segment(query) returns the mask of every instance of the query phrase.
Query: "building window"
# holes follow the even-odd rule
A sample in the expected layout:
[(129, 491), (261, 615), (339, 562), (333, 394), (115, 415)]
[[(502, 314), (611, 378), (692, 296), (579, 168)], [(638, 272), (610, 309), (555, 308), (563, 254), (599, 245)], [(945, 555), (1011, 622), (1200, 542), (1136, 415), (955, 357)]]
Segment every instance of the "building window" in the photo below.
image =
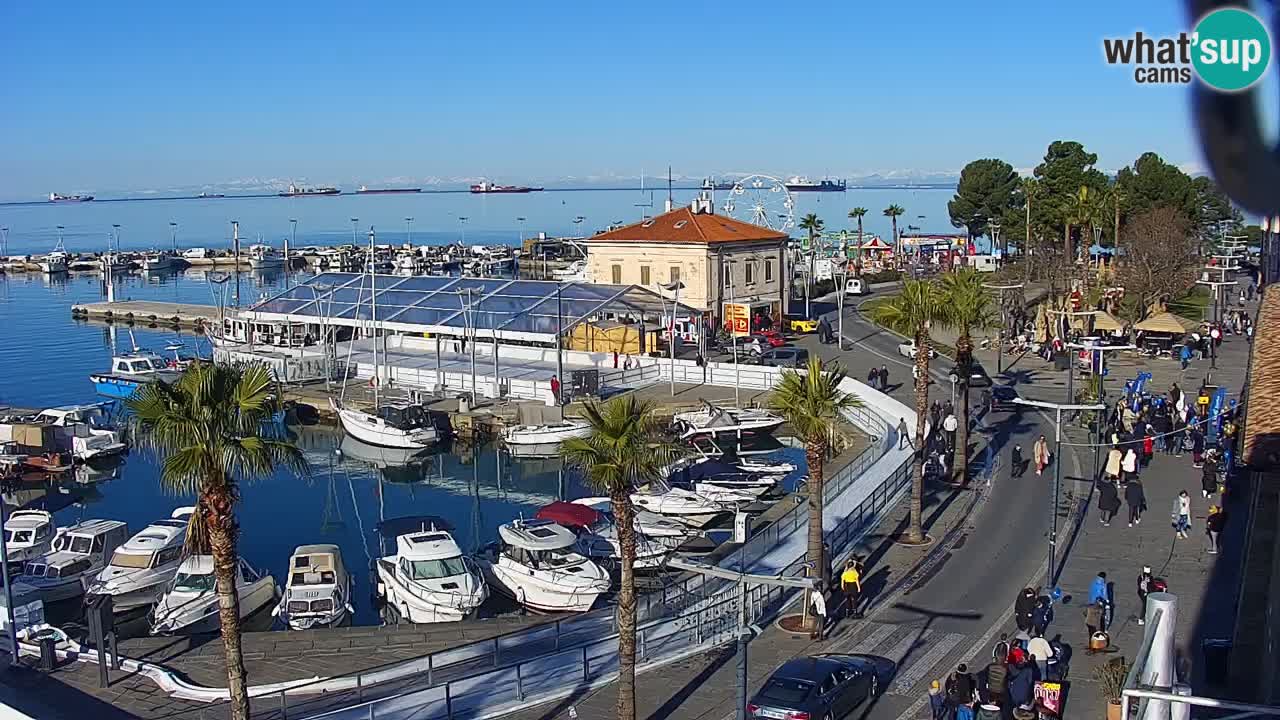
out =
[(651, 280), (650, 267), (646, 265), (641, 267), (640, 272), (641, 281), (640, 285), (646, 286), (650, 284)]
[(773, 281), (774, 275), (774, 265), (773, 260), (766, 260), (764, 266), (764, 279), (766, 283)]
[(671, 265), (669, 272), (669, 283), (675, 283), (680, 281), (680, 267), (677, 265)]
[(721, 264), (722, 272), (722, 282), (725, 289), (731, 288), (733, 284), (732, 279), (732, 266), (727, 263)]
[(745, 282), (747, 285), (751, 285), (755, 283), (755, 261), (747, 261), (745, 264)]
[(622, 283), (622, 266), (618, 264), (611, 265), (612, 283), (618, 285)]

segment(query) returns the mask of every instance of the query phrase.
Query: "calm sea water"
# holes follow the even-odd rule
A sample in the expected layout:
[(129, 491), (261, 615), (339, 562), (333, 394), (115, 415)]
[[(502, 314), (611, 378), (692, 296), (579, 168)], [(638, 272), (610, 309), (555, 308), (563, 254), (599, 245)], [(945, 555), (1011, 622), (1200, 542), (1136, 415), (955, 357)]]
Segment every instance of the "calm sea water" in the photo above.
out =
[[(662, 211), (664, 191), (615, 190), (547, 191), (527, 194), (475, 195), (465, 192), (333, 197), (170, 200), (0, 206), (0, 226), (9, 227), (8, 253), (16, 255), (46, 253), (56, 244), (58, 224), (64, 226), (65, 243), (71, 251), (96, 252), (104, 250), (113, 224), (120, 224), (122, 249), (166, 248), (170, 246), (170, 222), (177, 222), (179, 246), (229, 247), (232, 220), (239, 220), (242, 238), (250, 242), (259, 236), (277, 245), (290, 231), (290, 219), (297, 219), (297, 244), (325, 245), (352, 241), (351, 218), (356, 217), (362, 243), (370, 225), (375, 227), (383, 243), (403, 243), (409, 230), (416, 243), (447, 243), (465, 240), (467, 244), (518, 244), (520, 237), (543, 231), (553, 236), (578, 235)], [(911, 225), (935, 232), (952, 231), (945, 207), (952, 190), (855, 190), (844, 193), (796, 193), (795, 217), (816, 212), (832, 231), (852, 226), (846, 212), (857, 205), (868, 208), (864, 230), (889, 237), (890, 223), (880, 212), (892, 202), (904, 207), (907, 213), (898, 219), (901, 228)], [(691, 189), (674, 192), (676, 204), (687, 203), (698, 194)], [(415, 218), (408, 229), (404, 218)], [(717, 194), (718, 207), (724, 195)]]
[[(241, 554), (254, 565), (284, 579), (288, 557), (296, 545), (321, 542), (338, 544), (357, 581), (356, 623), (378, 624), (378, 614), (370, 601), (369, 566), (384, 550), (376, 530), (379, 519), (431, 514), (448, 520), (463, 550), (473, 550), (495, 539), (498, 526), (518, 516), (532, 517), (539, 507), (559, 498), (572, 499), (593, 494), (573, 473), (564, 471), (558, 459), (513, 459), (495, 445), (456, 451), (445, 449), (405, 465), (391, 453), (353, 442), (328, 428), (297, 428), (297, 441), (307, 454), (314, 471), (308, 479), (281, 472), (244, 486), (238, 513), (242, 531)], [(127, 349), (134, 344), (156, 350), (177, 342), (208, 355), (204, 340), (187, 331), (113, 328), (71, 320), (71, 304), (102, 299), (100, 279), (82, 275), (51, 279), (35, 274), (0, 276), (0, 404), (37, 408), (98, 400), (87, 375), (107, 367), (114, 348)], [(90, 517), (125, 520), (133, 532), (193, 500), (167, 492), (159, 482), (157, 461), (145, 452), (133, 451), (118, 464), (95, 469), (55, 486), (28, 485), (3, 497), (8, 507), (46, 507), (54, 511), (60, 526)], [(190, 270), (156, 277), (126, 276), (116, 290), (119, 298), (211, 303), (213, 295), (203, 273)], [(279, 273), (266, 275), (242, 273), (242, 298), (246, 304), (281, 287), (285, 278)], [(803, 452), (785, 449), (780, 455), (803, 466)]]

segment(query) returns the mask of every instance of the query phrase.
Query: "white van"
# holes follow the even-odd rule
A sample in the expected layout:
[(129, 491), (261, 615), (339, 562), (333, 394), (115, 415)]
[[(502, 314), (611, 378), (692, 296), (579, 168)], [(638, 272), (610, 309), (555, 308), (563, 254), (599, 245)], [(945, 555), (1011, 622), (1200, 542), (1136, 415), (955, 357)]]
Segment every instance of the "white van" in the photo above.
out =
[(204, 259), (209, 256), (209, 252), (207, 248), (197, 247), (185, 250), (182, 254), (185, 259)]
[(862, 277), (851, 277), (846, 280), (845, 293), (848, 296), (860, 296), (869, 294), (870, 290), (869, 285)]
[(996, 272), (997, 268), (997, 259), (992, 255), (972, 255), (967, 257), (968, 265), (980, 272)]

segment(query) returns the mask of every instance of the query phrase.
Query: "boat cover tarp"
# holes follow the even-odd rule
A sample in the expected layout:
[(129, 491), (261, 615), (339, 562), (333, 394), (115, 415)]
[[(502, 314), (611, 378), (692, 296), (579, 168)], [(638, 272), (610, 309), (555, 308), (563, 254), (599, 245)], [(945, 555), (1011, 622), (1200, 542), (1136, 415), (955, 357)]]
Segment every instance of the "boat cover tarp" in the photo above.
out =
[(556, 501), (536, 511), (535, 519), (547, 520), (566, 527), (587, 528), (602, 518), (601, 514), (589, 506), (562, 501)]
[(681, 469), (671, 476), (671, 481), (678, 484), (694, 483), (722, 476), (741, 476), (745, 473), (738, 467), (725, 461), (714, 459), (709, 459)]

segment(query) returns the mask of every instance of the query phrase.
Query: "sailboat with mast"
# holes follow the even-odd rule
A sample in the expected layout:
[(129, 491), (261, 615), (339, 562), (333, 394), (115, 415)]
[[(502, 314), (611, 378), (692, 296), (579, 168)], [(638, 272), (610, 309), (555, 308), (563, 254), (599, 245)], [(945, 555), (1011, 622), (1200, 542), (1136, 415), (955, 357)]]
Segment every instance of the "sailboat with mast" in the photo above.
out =
[[(371, 384), (373, 389), (373, 403), (370, 409), (360, 409), (346, 402), (346, 384), (337, 399), (330, 397), (330, 402), (345, 432), (357, 440), (374, 446), (408, 449), (424, 449), (434, 444), (440, 437), (426, 409), (419, 403), (400, 400), (383, 401), (381, 389), (383, 375), (378, 353), (379, 335), (377, 308), (377, 275), (366, 265), (361, 282), (361, 297), (364, 289), (364, 277), (368, 279), (370, 290), (370, 324), (372, 340), (374, 373)], [(375, 234), (372, 227), (369, 232), (369, 250), (371, 258), (375, 249)], [(351, 349), (354, 345), (355, 333), (348, 351), (348, 366), (351, 362)]]

